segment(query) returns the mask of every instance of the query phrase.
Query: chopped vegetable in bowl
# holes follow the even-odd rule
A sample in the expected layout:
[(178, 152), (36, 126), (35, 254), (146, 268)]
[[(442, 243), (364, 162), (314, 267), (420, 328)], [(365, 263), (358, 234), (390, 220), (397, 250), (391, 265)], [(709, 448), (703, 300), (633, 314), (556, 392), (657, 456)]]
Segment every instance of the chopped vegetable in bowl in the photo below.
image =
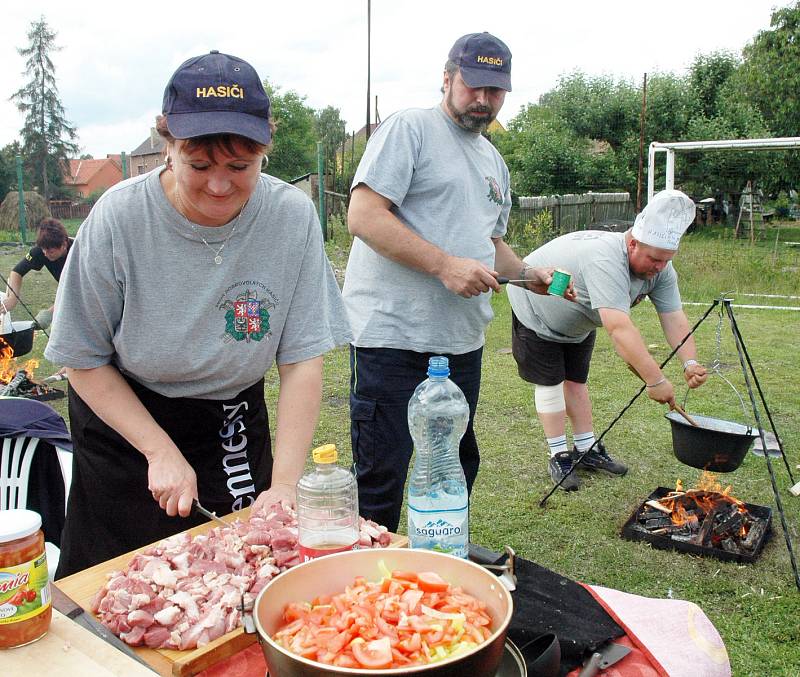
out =
[(287, 603), (283, 613), (284, 624), (274, 633), (273, 640), (285, 649), (308, 659), (340, 667), (373, 669), (402, 668), (433, 663), (469, 651), (491, 637), (491, 618), (484, 603), (457, 587), (453, 587), (434, 572), (390, 571), (380, 562), (382, 577), (379, 582), (371, 582), (359, 576), (342, 593), (314, 598), (310, 603)]

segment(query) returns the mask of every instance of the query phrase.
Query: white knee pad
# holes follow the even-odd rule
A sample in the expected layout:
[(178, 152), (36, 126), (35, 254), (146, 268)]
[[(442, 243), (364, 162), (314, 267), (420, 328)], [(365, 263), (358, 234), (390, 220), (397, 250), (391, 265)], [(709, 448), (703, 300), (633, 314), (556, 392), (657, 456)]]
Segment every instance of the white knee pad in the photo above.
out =
[(535, 406), (538, 413), (558, 413), (566, 410), (566, 406), (562, 381), (559, 385), (551, 386), (535, 385), (535, 390), (534, 394)]

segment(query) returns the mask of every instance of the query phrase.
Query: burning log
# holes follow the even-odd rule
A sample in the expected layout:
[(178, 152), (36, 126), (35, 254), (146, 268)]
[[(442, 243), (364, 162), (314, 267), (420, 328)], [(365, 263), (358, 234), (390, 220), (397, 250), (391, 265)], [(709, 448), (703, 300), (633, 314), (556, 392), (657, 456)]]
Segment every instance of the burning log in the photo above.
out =
[(18, 396), (19, 387), (28, 379), (28, 373), (23, 369), (19, 369), (12, 379), (0, 390), (0, 396)]
[(666, 514), (671, 514), (673, 509), (664, 505), (658, 501), (654, 500), (648, 500), (644, 504), (656, 510)]
[(744, 522), (744, 516), (739, 510), (736, 505), (732, 506), (727, 515), (723, 514), (720, 521), (712, 528), (714, 536), (719, 538), (736, 536), (740, 531)]
[(740, 543), (741, 547), (749, 551), (753, 551), (761, 541), (762, 538), (768, 526), (766, 521), (759, 520), (752, 525), (749, 530), (746, 537)]

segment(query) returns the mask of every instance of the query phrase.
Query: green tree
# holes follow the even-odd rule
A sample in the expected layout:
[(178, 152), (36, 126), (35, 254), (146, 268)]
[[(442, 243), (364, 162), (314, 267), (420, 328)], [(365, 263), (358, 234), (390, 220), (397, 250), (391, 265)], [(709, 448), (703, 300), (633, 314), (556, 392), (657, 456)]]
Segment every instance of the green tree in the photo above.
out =
[(63, 106), (59, 98), (55, 77), (55, 68), (49, 54), (60, 49), (55, 44), (56, 33), (50, 30), (43, 16), (37, 21), (32, 22), (27, 36), (29, 41), (28, 47), (16, 49), (26, 60), (26, 69), (24, 73), (29, 79), (28, 83), (10, 97), (25, 116), (25, 121), (21, 133), (24, 160), (34, 174), (42, 180), (41, 190), (46, 201), (49, 197), (51, 183), (59, 185), (63, 182), (63, 170), (67, 165), (69, 156), (77, 153), (79, 149), (75, 141), (77, 134), (75, 128), (67, 122)]
[(690, 69), (690, 85), (699, 104), (700, 112), (706, 117), (713, 117), (716, 111), (718, 97), (723, 87), (736, 71), (739, 65), (739, 59), (729, 51), (718, 51), (707, 55), (697, 55), (694, 60)]
[(305, 104), (306, 97), (292, 90), (281, 92), (281, 88), (265, 80), (264, 85), (270, 99), (272, 110), (272, 115), (277, 127), (273, 140), (273, 148), (269, 155), (268, 173), (287, 181), (315, 170), (316, 166), (316, 137), (314, 127), (314, 110)]
[(671, 73), (657, 73), (648, 78), (647, 95), (647, 108), (645, 128), (645, 140), (650, 141), (659, 141), (663, 142), (678, 141), (684, 138), (688, 127), (689, 121), (701, 112), (699, 102), (686, 77), (680, 77)]
[(315, 130), (319, 139), (323, 144), (327, 160), (331, 163), (336, 156), (337, 151), (341, 152), (341, 147), (343, 142), (347, 137), (345, 121), (341, 119), (340, 110), (332, 106), (328, 106), (316, 112), (314, 118)]
[(556, 88), (540, 97), (540, 104), (548, 108), (565, 121), (577, 136), (606, 141), (615, 149), (619, 148), (634, 131), (637, 135), (641, 103), (640, 94), (634, 86), (624, 81), (616, 82), (609, 77), (590, 77), (580, 72), (575, 72), (567, 76), (561, 78)]
[(742, 84), (750, 101), (759, 109), (769, 127), (776, 136), (795, 136), (800, 134), (800, 107), (796, 104), (800, 82), (800, 1), (776, 11), (771, 15), (770, 29), (759, 32), (751, 43), (743, 48), (744, 62), (742, 66)]
[(0, 149), (0, 203), (4, 199), (7, 193), (17, 188), (16, 167), (16, 156), (19, 152), (19, 145), (16, 141)]

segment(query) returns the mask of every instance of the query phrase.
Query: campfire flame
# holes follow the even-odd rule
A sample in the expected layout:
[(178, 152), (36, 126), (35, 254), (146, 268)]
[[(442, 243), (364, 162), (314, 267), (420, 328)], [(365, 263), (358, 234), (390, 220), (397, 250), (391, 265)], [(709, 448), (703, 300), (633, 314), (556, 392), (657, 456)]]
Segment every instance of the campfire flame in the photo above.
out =
[[(682, 481), (678, 478), (675, 491), (657, 501), (671, 510), (669, 516), (675, 526), (682, 526), (686, 525), (695, 526), (698, 522), (697, 515), (688, 513), (685, 507), (686, 499), (690, 499), (707, 514), (725, 504), (736, 505), (739, 513), (748, 514), (745, 504), (740, 500), (731, 495), (732, 486), (722, 487), (714, 473), (703, 471), (698, 480), (696, 488), (684, 490)], [(743, 538), (747, 536), (749, 528), (744, 522), (737, 535)]]
[(17, 360), (14, 356), (13, 348), (0, 338), (0, 383), (5, 384), (9, 383), (20, 369), (25, 370), (30, 378), (39, 366), (40, 362), (35, 359), (29, 359), (19, 368)]

